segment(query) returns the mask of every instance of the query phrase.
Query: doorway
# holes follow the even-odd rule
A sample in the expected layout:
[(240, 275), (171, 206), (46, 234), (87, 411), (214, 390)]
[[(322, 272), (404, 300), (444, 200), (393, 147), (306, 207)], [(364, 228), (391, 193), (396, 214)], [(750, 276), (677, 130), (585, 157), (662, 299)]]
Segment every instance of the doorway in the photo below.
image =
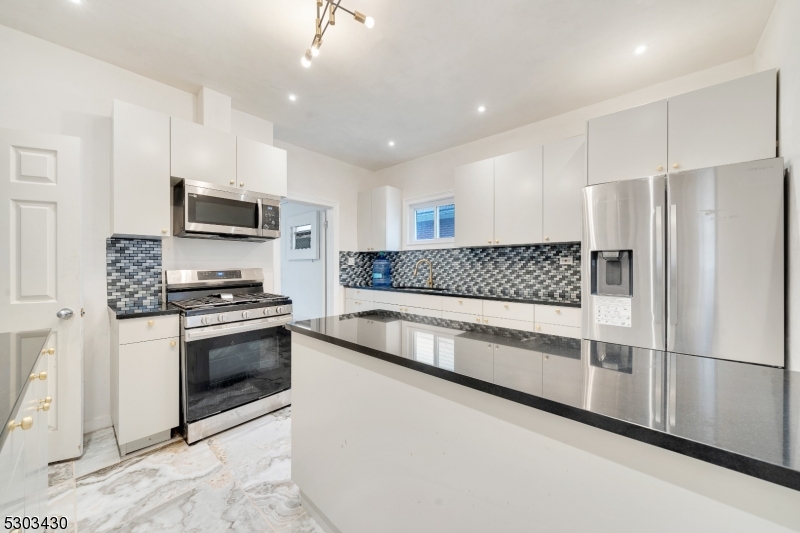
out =
[(328, 278), (332, 243), (329, 235), (331, 220), (329, 207), (289, 200), (281, 202), (281, 293), (292, 299), (294, 320), (306, 320), (325, 316), (328, 309), (331, 289)]

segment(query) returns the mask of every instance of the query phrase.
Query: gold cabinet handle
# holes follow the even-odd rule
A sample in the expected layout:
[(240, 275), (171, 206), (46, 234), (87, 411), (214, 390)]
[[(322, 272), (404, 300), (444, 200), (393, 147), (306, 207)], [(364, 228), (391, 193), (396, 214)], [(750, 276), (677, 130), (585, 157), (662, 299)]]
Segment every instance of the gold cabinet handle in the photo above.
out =
[(9, 431), (13, 431), (14, 429), (19, 428), (26, 430), (31, 429), (33, 422), (33, 417), (24, 417), (20, 422), (16, 422), (13, 420), (9, 422), (8, 427)]
[(230, 180), (230, 185), (235, 185), (235, 180)]
[(492, 240), (488, 240), (488, 243), (491, 244), (492, 244)]
[(171, 347), (175, 347), (176, 345), (176, 341), (171, 341), (170, 344)]
[(463, 305), (463, 300), (458, 300), (458, 303), (461, 305)]
[(539, 331), (541, 331), (541, 326), (536, 326), (536, 330)]
[(556, 314), (561, 314), (561, 310), (559, 309), (557, 309), (555, 310)]
[(484, 319), (484, 323), (488, 324), (489, 322), (489, 320), (488, 319)]
[(500, 241), (499, 240), (495, 240), (495, 243), (498, 244), (499, 244)]
[(154, 324), (154, 320), (149, 320), (147, 323), (148, 326), (153, 326)]
[(505, 309), (509, 309), (509, 305), (507, 304), (504, 305)]
[(163, 234), (167, 234), (167, 229), (162, 229), (161, 232)]
[(656, 169), (657, 171), (661, 171), (663, 170), (663, 166), (659, 165)]
[(672, 168), (676, 169), (680, 167), (679, 162), (678, 164), (677, 162), (672, 165)]
[(55, 349), (53, 348), (46, 349), (48, 348), (45, 349), (41, 351), (42, 355), (47, 354), (53, 355), (55, 353)]
[(549, 241), (549, 237), (545, 236), (544, 239), (544, 241)]
[(39, 406), (37, 407), (37, 411), (39, 410), (46, 411), (44, 412), (49, 411), (51, 404), (51, 402), (41, 401)]
[(29, 379), (31, 381), (33, 381), (37, 379), (37, 378), (41, 380), (46, 380), (48, 375), (46, 371), (43, 371), (37, 374), (35, 373), (30, 374)]
[(240, 187), (244, 187), (244, 182), (241, 182), (239, 183)]

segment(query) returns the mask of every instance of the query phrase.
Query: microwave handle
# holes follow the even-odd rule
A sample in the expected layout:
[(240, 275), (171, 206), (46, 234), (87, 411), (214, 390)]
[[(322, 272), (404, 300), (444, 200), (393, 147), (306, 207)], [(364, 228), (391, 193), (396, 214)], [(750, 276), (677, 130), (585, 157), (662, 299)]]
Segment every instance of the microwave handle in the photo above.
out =
[(259, 236), (263, 236), (264, 232), (263, 231), (263, 208), (262, 199), (258, 197), (257, 201), (258, 209), (258, 221), (257, 228)]

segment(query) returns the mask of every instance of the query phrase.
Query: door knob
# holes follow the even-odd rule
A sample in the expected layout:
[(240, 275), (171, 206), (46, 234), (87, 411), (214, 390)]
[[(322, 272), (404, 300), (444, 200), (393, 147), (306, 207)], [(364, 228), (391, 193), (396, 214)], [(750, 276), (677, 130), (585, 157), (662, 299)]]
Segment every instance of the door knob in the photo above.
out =
[(70, 319), (73, 315), (74, 314), (72, 309), (66, 308), (62, 309), (56, 313), (56, 316), (61, 319)]

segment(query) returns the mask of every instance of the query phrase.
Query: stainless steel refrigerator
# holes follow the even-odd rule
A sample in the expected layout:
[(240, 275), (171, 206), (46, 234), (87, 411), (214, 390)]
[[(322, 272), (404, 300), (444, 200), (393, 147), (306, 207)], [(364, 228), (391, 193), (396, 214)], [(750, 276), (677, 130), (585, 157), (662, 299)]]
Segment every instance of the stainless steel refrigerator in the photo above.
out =
[(583, 189), (582, 293), (582, 338), (630, 346), (784, 367), (784, 167), (782, 158), (769, 159), (589, 186)]

